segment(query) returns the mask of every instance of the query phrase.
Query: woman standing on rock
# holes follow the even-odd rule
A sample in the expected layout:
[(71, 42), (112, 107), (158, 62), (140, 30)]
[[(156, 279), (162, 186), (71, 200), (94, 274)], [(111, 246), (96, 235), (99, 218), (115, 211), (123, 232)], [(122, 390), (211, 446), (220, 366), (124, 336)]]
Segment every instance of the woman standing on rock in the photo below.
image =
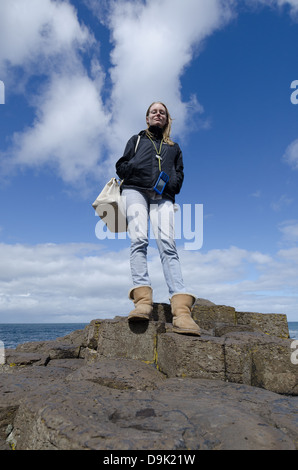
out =
[(131, 311), (128, 317), (130, 321), (148, 320), (153, 308), (151, 283), (149, 278), (147, 262), (148, 232), (148, 218), (150, 217), (154, 234), (159, 251), (165, 279), (169, 290), (173, 320), (173, 332), (200, 335), (200, 329), (191, 317), (191, 309), (196, 299), (193, 295), (187, 293), (183, 282), (179, 259), (174, 238), (174, 209), (175, 195), (179, 193), (184, 179), (182, 153), (178, 144), (173, 142), (170, 137), (171, 126), (172, 120), (166, 106), (160, 102), (154, 102), (148, 109), (146, 115), (147, 129), (130, 138), (126, 146), (123, 157), (116, 162), (116, 172), (123, 181), (122, 186), (122, 194), (125, 198), (128, 224), (128, 232), (131, 239), (130, 261), (133, 287), (129, 292), (129, 297), (134, 303), (135, 309)]

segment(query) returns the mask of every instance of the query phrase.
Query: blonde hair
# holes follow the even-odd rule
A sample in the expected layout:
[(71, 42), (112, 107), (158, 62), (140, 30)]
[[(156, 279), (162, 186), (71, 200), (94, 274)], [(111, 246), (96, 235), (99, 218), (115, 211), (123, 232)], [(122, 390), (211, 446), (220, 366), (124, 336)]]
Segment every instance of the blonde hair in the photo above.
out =
[[(166, 105), (163, 103), (159, 101), (154, 101), (149, 107), (146, 113), (146, 119), (149, 115), (151, 107), (155, 104), (159, 104), (163, 106), (166, 110), (167, 122), (166, 126), (163, 129), (163, 138), (164, 142), (172, 146), (174, 145), (174, 142), (171, 140), (170, 135), (171, 131), (172, 119)], [(149, 137), (153, 137), (149, 130), (149, 125), (147, 122), (148, 130), (147, 128), (146, 133)]]

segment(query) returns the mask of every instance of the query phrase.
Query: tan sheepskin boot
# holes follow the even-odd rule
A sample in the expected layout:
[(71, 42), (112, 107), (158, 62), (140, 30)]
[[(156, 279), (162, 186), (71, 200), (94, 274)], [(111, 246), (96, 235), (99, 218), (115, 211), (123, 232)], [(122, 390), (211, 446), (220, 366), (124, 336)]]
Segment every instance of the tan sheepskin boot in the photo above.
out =
[(193, 295), (185, 293), (175, 294), (170, 299), (173, 318), (173, 332), (200, 336), (200, 329), (191, 316), (191, 309), (196, 299)]
[(149, 286), (142, 286), (133, 288), (129, 292), (129, 297), (134, 303), (135, 309), (131, 311), (128, 317), (128, 321), (136, 321), (149, 320), (149, 317), (152, 312), (153, 308), (152, 295), (152, 288)]

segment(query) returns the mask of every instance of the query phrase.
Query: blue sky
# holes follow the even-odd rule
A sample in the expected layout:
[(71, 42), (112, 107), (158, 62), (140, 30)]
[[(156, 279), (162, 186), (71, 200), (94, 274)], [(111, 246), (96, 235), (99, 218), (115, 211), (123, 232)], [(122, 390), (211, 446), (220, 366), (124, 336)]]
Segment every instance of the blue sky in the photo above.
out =
[[(97, 219), (91, 204), (107, 180), (115, 176), (114, 163), (121, 156), (127, 140), (145, 127), (145, 111), (152, 101), (161, 100), (166, 103), (174, 120), (172, 136), (182, 147), (185, 166), (185, 180), (177, 204), (203, 204), (203, 245), (200, 249), (185, 250), (186, 238), (177, 240), (183, 273), (188, 290), (215, 303), (234, 306), (237, 310), (267, 313), (286, 313), (289, 321), (298, 321), (298, 216), (297, 212), (298, 192), (298, 105), (291, 103), (291, 83), (298, 78), (297, 46), (298, 34), (298, 1), (224, 0), (79, 1), (9, 0), (0, 3), (0, 78), (5, 86), (5, 104), (0, 104), (0, 244), (1, 258), (0, 281), (0, 322), (88, 322), (94, 318), (106, 318), (127, 314), (131, 306), (126, 294), (131, 286), (129, 266), (129, 239), (98, 239), (95, 234)], [(149, 252), (149, 268), (156, 301), (167, 302), (168, 296), (155, 243), (152, 239)]]

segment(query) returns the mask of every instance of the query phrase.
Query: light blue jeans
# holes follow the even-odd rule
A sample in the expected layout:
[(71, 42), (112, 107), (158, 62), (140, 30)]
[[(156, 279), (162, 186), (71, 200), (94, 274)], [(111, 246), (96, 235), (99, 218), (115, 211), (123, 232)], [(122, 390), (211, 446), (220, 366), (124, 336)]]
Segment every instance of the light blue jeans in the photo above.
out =
[(160, 256), (164, 275), (168, 288), (170, 296), (176, 293), (181, 293), (185, 292), (185, 288), (175, 241), (174, 238), (174, 206), (172, 202), (163, 198), (153, 191), (140, 191), (133, 189), (124, 189), (122, 194), (125, 199), (128, 225), (128, 233), (131, 240), (130, 261), (132, 279), (134, 287), (148, 285), (152, 285), (148, 274), (147, 253), (147, 248), (149, 244), (149, 217)]

